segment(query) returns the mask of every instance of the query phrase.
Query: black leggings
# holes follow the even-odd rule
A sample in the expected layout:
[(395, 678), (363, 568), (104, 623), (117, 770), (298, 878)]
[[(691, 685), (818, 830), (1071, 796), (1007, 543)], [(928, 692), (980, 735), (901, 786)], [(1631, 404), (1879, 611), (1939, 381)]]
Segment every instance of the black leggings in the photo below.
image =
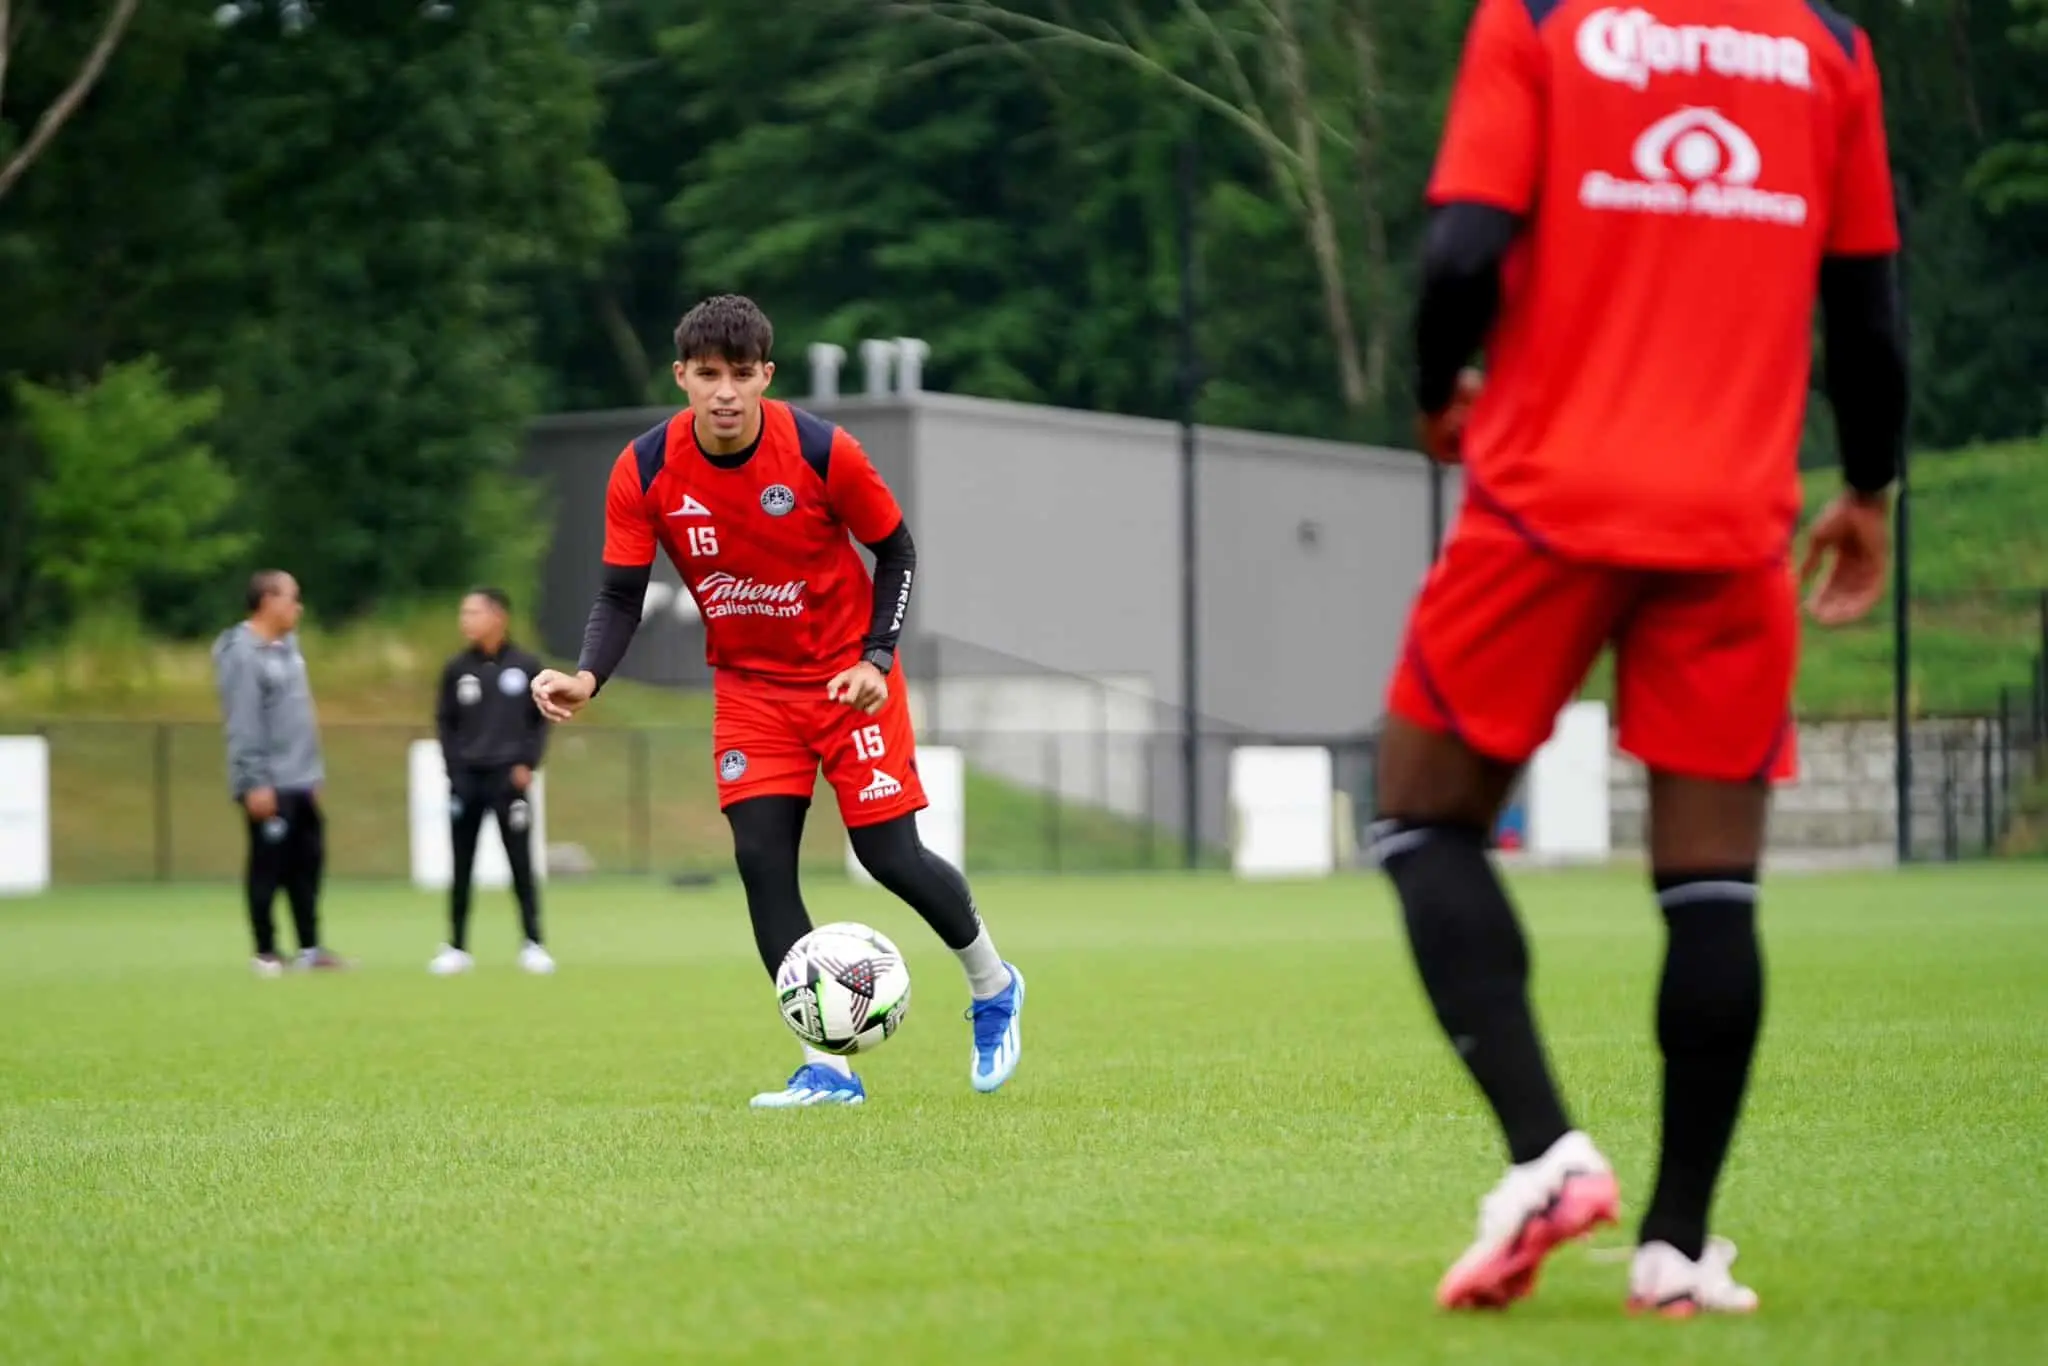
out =
[(513, 785), (510, 768), (459, 771), (451, 779), (451, 835), (453, 871), (450, 893), (451, 946), (466, 949), (475, 855), (486, 815), (493, 817), (505, 848), (525, 940), (541, 943), (540, 913), (532, 860), (531, 805), (528, 796)]
[[(791, 946), (813, 927), (800, 892), (798, 873), (801, 839), (809, 802), (806, 798), (773, 796), (744, 800), (725, 810), (734, 835), (736, 863), (745, 889), (757, 945), (764, 967), (772, 977)], [(849, 831), (856, 857), (878, 883), (913, 907), (953, 951), (964, 949), (976, 939), (982, 930), (970, 889), (960, 872), (921, 844), (913, 815)]]
[(315, 795), (306, 791), (278, 791), (276, 815), (266, 822), (247, 817), (250, 844), (245, 877), (247, 908), (257, 954), (270, 955), (276, 952), (274, 901), (280, 888), (286, 893), (300, 950), (319, 947), (318, 902), (324, 868), (324, 821)]

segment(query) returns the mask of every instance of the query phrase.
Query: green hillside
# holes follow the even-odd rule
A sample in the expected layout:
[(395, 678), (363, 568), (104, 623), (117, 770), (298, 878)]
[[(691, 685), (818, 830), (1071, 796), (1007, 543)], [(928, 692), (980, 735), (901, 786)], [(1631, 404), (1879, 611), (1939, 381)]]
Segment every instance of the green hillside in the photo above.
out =
[[(2048, 595), (2048, 438), (1919, 455), (1912, 462), (1911, 571), (1911, 698), (1916, 715), (1981, 714), (1996, 711), (2004, 688), (2018, 705), (2045, 640), (2044, 595)], [(1893, 594), (1888, 590), (1882, 603), (1862, 624), (1837, 631), (1808, 626), (1803, 640), (1797, 708), (1807, 718), (1887, 716), (1893, 711), (1895, 638)], [(1808, 516), (1815, 515), (1840, 488), (1839, 474), (1823, 469), (1806, 478)], [(1589, 696), (1611, 697), (1611, 665), (1605, 660), (1587, 690)]]
[[(1911, 466), (1911, 694), (1916, 714), (1980, 713), (1997, 709), (2001, 687), (2021, 692), (2044, 642), (2044, 596), (2048, 596), (2048, 439), (1918, 455)], [(1891, 712), (1894, 669), (1893, 601), (1890, 595), (1867, 623), (1845, 631), (1808, 630), (1801, 673), (1800, 708), (1805, 715), (1879, 715)], [(1808, 508), (1818, 510), (1839, 486), (1839, 476), (1824, 471), (1808, 478)]]

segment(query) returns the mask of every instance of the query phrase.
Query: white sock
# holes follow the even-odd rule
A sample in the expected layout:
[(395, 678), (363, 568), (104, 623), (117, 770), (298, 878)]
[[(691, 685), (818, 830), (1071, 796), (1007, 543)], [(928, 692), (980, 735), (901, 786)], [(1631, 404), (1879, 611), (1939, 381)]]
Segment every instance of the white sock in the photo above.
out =
[(1011, 974), (998, 953), (987, 930), (983, 927), (973, 942), (956, 952), (968, 979), (972, 996), (977, 1000), (986, 1000), (1001, 994), (1011, 984)]
[(847, 1078), (852, 1076), (851, 1064), (845, 1057), (825, 1052), (806, 1045), (802, 1047), (806, 1064), (824, 1066)]

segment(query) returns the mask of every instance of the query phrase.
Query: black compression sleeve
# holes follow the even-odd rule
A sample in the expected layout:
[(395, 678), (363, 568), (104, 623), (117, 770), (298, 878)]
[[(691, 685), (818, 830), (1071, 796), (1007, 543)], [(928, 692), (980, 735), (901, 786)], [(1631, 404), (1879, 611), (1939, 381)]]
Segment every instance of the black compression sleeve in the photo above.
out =
[(915, 546), (906, 523), (899, 522), (894, 531), (880, 541), (868, 544), (876, 556), (870, 626), (863, 642), (864, 657), (886, 671), (900, 639), (909, 603), (916, 562)]
[(1897, 256), (1834, 256), (1823, 259), (1820, 277), (1820, 299), (1823, 316), (1826, 388), (1836, 422), (1840, 455), (1846, 483), (1862, 493), (1880, 493), (1896, 479), (1905, 439), (1908, 407), (1908, 365), (1905, 332), (1896, 279)]
[(622, 661), (640, 622), (652, 565), (632, 566), (605, 564), (602, 584), (589, 615), (577, 669), (592, 672), (600, 689)]
[(1443, 411), (1452, 401), (1458, 374), (1483, 343), (1499, 307), (1501, 262), (1521, 225), (1516, 215), (1490, 205), (1453, 201), (1432, 213), (1423, 252), (1421, 291), (1415, 320), (1416, 394), (1420, 410), (1432, 416)]

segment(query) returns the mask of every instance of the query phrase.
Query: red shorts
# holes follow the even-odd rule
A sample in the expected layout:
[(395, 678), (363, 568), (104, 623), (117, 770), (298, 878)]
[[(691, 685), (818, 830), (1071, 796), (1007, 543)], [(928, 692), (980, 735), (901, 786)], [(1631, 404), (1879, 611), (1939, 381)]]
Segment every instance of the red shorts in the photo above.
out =
[(892, 676), (887, 703), (874, 717), (824, 697), (824, 684), (804, 689), (769, 689), (756, 685), (719, 682), (715, 685), (714, 758), (721, 810), (748, 799), (770, 795), (812, 797), (820, 768), (835, 791), (844, 826), (855, 829), (921, 810), (928, 804), (916, 769), (915, 742), (904, 684)]
[(1427, 578), (1414, 607), (1387, 703), (1392, 714), (1433, 731), (1455, 735), (1479, 753), (1510, 763), (1525, 763), (1551, 735), (1560, 710), (1573, 699), (1603, 647), (1611, 643), (1616, 653), (1615, 706), (1621, 747), (1653, 769), (1706, 780), (1784, 782), (1797, 773), (1790, 707), (1799, 643), (1797, 588), (1789, 564), (1726, 572), (1651, 571), (1564, 560), (1487, 515), (1467, 513)]

